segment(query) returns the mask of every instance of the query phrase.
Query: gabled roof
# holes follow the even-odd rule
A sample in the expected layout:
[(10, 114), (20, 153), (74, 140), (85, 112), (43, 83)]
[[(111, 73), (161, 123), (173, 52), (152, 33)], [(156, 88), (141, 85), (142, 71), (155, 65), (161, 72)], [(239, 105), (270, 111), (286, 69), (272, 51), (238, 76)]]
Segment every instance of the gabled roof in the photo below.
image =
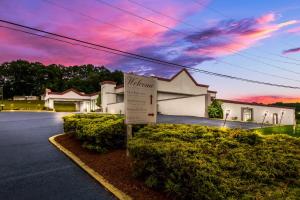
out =
[(117, 89), (125, 87), (124, 86), (124, 84), (119, 84), (121, 85), (118, 85), (114, 88)]
[(73, 88), (71, 88), (63, 92), (52, 92), (52, 91), (47, 94), (62, 95), (63, 95), (70, 92), (73, 92), (81, 96), (94, 96), (100, 93), (98, 92), (93, 93), (89, 94), (86, 94), (77, 90)]
[(208, 93), (217, 93), (217, 91), (208, 90)]
[(171, 82), (173, 80), (182, 73), (185, 72), (189, 77), (195, 84), (195, 85), (200, 87), (204, 87), (208, 88), (210, 86), (206, 85), (197, 83), (197, 82), (193, 77), (188, 71), (188, 70), (184, 68), (185, 69), (180, 70), (179, 72), (169, 79), (167, 78), (157, 77), (155, 76), (158, 80)]
[[(158, 79), (158, 80), (170, 82), (173, 80), (182, 73), (185, 72), (194, 83), (195, 85), (200, 87), (204, 87), (208, 88), (210, 86), (206, 85), (197, 83), (196, 81), (188, 71), (187, 69), (183, 69), (179, 71), (179, 72), (169, 79), (168, 78), (164, 78), (155, 76), (154, 77)], [(122, 85), (118, 85), (114, 88), (116, 89), (124, 87), (123, 83)], [(209, 92), (213, 93), (217, 93), (218, 92), (212, 91)]]

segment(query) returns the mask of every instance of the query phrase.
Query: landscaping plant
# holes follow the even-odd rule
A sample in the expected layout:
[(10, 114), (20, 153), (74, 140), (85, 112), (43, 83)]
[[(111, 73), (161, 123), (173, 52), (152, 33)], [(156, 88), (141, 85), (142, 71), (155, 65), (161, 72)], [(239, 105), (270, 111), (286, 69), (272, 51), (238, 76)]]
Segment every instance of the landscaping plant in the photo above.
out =
[(222, 102), (218, 100), (214, 99), (210, 105), (208, 107), (208, 114), (210, 118), (218, 118), (222, 119), (223, 117), (223, 115)]
[(157, 125), (155, 126), (147, 126), (139, 130), (129, 144), (129, 151), (134, 163), (134, 175), (139, 178), (145, 181), (148, 186), (168, 193), (178, 199), (273, 199), (299, 199), (300, 195), (300, 140), (286, 135), (274, 135), (266, 136), (258, 134), (253, 131), (211, 128), (195, 125)]
[(82, 147), (99, 152), (104, 152), (111, 149), (116, 149), (123, 148), (125, 144), (125, 131), (124, 118), (120, 116), (115, 115), (97, 114), (77, 114), (64, 117), (64, 132), (73, 135), (82, 141)]

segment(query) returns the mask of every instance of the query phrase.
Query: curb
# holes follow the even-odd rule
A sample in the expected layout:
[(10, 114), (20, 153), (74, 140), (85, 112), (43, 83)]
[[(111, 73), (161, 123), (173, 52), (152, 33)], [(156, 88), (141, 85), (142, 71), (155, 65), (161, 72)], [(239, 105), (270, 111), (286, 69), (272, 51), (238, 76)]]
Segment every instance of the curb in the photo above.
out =
[(51, 111), (39, 110), (4, 110), (0, 111), (1, 112), (53, 112), (55, 111)]
[(49, 138), (49, 141), (56, 147), (72, 160), (74, 162), (78, 165), (92, 177), (98, 182), (107, 190), (110, 192), (116, 197), (121, 200), (132, 200), (132, 197), (129, 196), (114, 186), (110, 183), (102, 176), (87, 165), (82, 161), (77, 156), (67, 149), (54, 140), (56, 139), (55, 138), (59, 136), (64, 135), (64, 133), (62, 134), (55, 135)]

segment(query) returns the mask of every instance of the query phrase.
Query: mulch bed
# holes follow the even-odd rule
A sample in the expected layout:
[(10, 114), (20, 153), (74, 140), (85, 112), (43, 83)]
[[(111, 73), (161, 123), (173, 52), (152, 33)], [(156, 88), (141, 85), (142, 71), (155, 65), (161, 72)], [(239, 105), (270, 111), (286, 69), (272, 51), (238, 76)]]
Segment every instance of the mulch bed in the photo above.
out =
[(135, 179), (132, 175), (132, 169), (133, 171), (131, 160), (126, 155), (126, 150), (117, 150), (113, 151), (103, 154), (98, 153), (87, 150), (81, 147), (80, 141), (69, 135), (62, 135), (55, 138), (56, 141), (73, 153), (78, 157), (86, 164), (101, 175), (112, 184), (116, 187), (136, 200), (166, 200), (171, 199), (164, 194), (153, 190), (145, 186), (145, 185), (142, 181)]

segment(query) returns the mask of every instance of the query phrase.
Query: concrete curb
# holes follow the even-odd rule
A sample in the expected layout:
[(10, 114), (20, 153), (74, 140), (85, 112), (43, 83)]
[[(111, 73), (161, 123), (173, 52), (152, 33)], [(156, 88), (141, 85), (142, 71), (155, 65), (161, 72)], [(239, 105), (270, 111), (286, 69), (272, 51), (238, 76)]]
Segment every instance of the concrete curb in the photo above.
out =
[(132, 200), (132, 197), (129, 196), (114, 186), (110, 183), (102, 176), (87, 165), (82, 161), (77, 156), (67, 149), (54, 140), (56, 139), (55, 138), (65, 134), (59, 134), (49, 138), (49, 141), (56, 147), (66, 155), (74, 162), (78, 165), (84, 170), (98, 182), (107, 190), (113, 194), (116, 197), (121, 200)]

